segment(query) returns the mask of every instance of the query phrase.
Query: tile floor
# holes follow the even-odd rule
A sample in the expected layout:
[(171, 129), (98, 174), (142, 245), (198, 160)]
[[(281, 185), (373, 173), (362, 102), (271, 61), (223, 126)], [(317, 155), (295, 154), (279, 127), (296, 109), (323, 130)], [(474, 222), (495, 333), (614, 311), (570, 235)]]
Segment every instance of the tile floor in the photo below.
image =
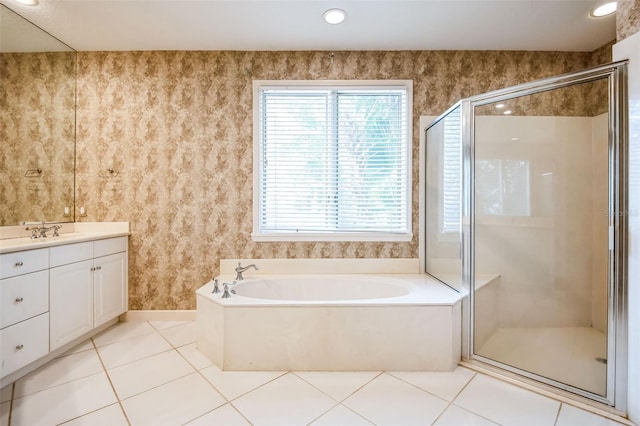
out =
[(195, 324), (191, 322), (124, 322), (116, 325), (13, 384), (1, 390), (1, 425), (145, 425), (347, 425), (496, 425), (619, 425), (613, 421), (461, 367), (452, 372), (222, 372), (195, 348)]

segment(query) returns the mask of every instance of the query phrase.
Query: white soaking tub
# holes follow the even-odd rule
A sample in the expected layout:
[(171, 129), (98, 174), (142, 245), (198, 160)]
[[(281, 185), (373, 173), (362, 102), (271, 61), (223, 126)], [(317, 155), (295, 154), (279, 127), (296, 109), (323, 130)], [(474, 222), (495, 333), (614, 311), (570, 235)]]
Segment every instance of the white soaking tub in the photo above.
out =
[[(377, 370), (451, 371), (460, 361), (461, 323), (461, 298), (459, 294), (425, 275), (314, 274), (259, 275), (254, 273), (233, 287), (237, 293), (226, 299), (221, 298), (222, 293), (212, 294), (213, 282), (209, 282), (197, 290), (197, 347), (223, 370), (245, 370), (354, 371)], [(233, 281), (234, 275), (223, 275), (218, 278), (220, 283)]]

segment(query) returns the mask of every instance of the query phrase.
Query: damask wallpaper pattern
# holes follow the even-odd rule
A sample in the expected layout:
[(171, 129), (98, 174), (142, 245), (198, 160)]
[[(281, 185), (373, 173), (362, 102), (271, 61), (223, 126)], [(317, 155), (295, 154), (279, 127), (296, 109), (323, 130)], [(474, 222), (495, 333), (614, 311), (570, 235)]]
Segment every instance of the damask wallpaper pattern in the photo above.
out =
[[(195, 309), (195, 290), (218, 271), (220, 258), (418, 258), (418, 188), (419, 116), (438, 115), (461, 98), (536, 79), (582, 69), (594, 65), (596, 52), (416, 51), (306, 52), (154, 51), (150, 52), (79, 52), (77, 163), (77, 206), (87, 207), (86, 221), (129, 221), (131, 226), (129, 281), (130, 309)], [(413, 241), (404, 243), (386, 242), (343, 242), (268, 243), (252, 241), (252, 83), (254, 79), (266, 80), (407, 79), (413, 80)], [(597, 57), (610, 60), (610, 49)]]
[(75, 52), (2, 52), (0, 58), (0, 225), (17, 225), (20, 221), (36, 221), (45, 218), (50, 221), (69, 221), (64, 216), (64, 207), (73, 207), (74, 183), (73, 175), (75, 112)]
[(618, 5), (616, 15), (616, 23), (617, 41), (621, 41), (629, 36), (634, 34), (640, 30), (640, 2), (637, 0), (618, 0)]

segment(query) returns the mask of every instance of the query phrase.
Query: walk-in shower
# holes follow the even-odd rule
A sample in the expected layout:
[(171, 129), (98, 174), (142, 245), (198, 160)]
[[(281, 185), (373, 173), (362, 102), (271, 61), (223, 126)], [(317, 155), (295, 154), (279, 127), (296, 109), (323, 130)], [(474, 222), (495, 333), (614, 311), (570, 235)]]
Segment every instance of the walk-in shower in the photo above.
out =
[(616, 63), (584, 71), (542, 80), (461, 100), (426, 129), (425, 250), (425, 271), (455, 289), (469, 295), (464, 311), (463, 354), (469, 360), (489, 365), (625, 410), (626, 390), (626, 361), (625, 200), (626, 189), (625, 168), (625, 63)]

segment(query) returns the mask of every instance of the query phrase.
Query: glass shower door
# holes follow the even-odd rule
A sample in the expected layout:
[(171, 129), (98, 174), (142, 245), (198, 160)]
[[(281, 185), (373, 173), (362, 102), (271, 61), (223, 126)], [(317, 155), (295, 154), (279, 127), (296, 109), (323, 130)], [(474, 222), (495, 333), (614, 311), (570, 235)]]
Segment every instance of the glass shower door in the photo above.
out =
[(472, 335), (471, 344), (473, 357), (526, 376), (587, 396), (605, 399), (612, 394), (615, 354), (615, 339), (609, 339), (610, 333), (615, 332), (612, 313), (615, 272), (613, 241), (616, 223), (614, 218), (616, 173), (614, 159), (616, 148), (612, 130), (614, 102), (610, 72), (572, 82), (471, 100), (472, 116), (472, 237)]

